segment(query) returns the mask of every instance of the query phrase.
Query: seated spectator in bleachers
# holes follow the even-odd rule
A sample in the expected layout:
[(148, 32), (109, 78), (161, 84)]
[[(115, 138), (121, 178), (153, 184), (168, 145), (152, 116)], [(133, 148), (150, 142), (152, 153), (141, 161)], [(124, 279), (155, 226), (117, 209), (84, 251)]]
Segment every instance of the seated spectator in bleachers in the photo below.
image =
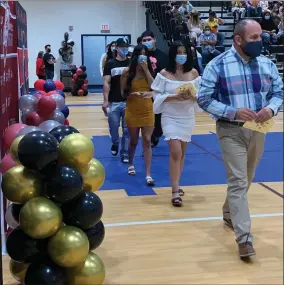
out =
[(279, 11), (280, 5), (279, 7), (279, 3), (275, 3), (272, 8), (271, 11), (271, 15), (273, 20), (276, 25), (277, 26), (278, 26), (281, 20), (281, 16)]
[(280, 22), (278, 26), (278, 30), (277, 39), (278, 44), (283, 45), (284, 45), (284, 16), (283, 14)]
[(193, 9), (193, 7), (190, 3), (190, 1), (183, 1), (181, 6), (179, 7), (178, 12), (181, 13), (182, 16), (185, 16), (186, 14), (190, 14)]
[(179, 11), (178, 7), (179, 9), (178, 5), (173, 5), (173, 7), (171, 11), (173, 14), (178, 13), (178, 9)]
[(203, 31), (203, 25), (201, 22), (200, 18), (200, 14), (197, 10), (193, 10), (191, 13), (187, 23), (188, 30), (189, 28), (190, 37), (193, 43), (197, 46), (201, 45), (200, 44), (200, 37)]
[(217, 43), (217, 38), (216, 34), (211, 32), (210, 29), (210, 27), (208, 25), (204, 27), (204, 31), (201, 36), (200, 39), (200, 44), (202, 48), (202, 55), (203, 63), (206, 64), (211, 60), (220, 54), (222, 53), (215, 48), (215, 47)]
[(268, 11), (268, 10), (264, 12), (261, 21), (261, 27), (263, 32), (262, 35), (262, 39), (265, 52), (268, 52), (268, 46), (271, 44), (276, 44), (277, 42), (277, 37), (276, 35), (277, 27), (272, 19), (270, 11)]
[(262, 13), (263, 10), (268, 9), (269, 1), (246, 1), (247, 11), (247, 17), (251, 18), (252, 17), (261, 17)]
[(232, 6), (233, 6), (231, 10), (232, 11), (234, 16), (235, 16), (235, 18), (238, 22), (241, 18), (245, 17), (246, 9), (246, 1), (232, 1)]
[(217, 17), (216, 12), (212, 11), (209, 12), (209, 17), (205, 22), (205, 24), (209, 26), (210, 28), (211, 33), (215, 34), (217, 37), (217, 46), (223, 46), (225, 38), (225, 35), (222, 33), (218, 31), (219, 24), (220, 25), (222, 25), (226, 22), (220, 18)]
[(188, 27), (187, 26), (183, 19), (182, 15), (180, 13), (176, 13), (175, 16), (175, 35), (175, 40), (181, 40), (183, 36), (184, 35), (188, 35), (189, 33)]

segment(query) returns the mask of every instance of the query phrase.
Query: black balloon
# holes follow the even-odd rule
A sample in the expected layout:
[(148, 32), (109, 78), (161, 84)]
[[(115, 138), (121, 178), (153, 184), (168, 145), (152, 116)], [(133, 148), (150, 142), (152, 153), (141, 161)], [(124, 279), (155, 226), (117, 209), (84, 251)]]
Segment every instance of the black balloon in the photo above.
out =
[(84, 96), (87, 96), (88, 94), (88, 90), (85, 90), (84, 92)]
[(101, 220), (97, 224), (90, 228), (84, 231), (86, 234), (89, 240), (90, 248), (90, 250), (93, 250), (99, 247), (102, 243), (104, 239), (105, 235), (105, 230), (104, 225)]
[(81, 69), (82, 69), (84, 73), (86, 70), (86, 66), (85, 65), (81, 65), (80, 68)]
[(91, 192), (85, 192), (81, 194), (77, 198), (68, 203), (64, 204), (61, 209), (63, 214), (63, 222), (67, 225), (74, 226), (85, 230), (90, 228), (100, 221), (102, 216), (103, 210), (103, 205), (99, 197), (95, 194)]
[(30, 264), (26, 272), (24, 283), (26, 285), (68, 285), (67, 276), (65, 270), (61, 267), (52, 262), (49, 257), (45, 256), (42, 256)]
[(29, 133), (22, 138), (19, 144), (18, 149), (18, 156), (20, 161), (22, 165), (29, 169), (34, 170), (40, 170), (47, 166), (50, 163), (57, 160), (58, 156), (58, 152), (59, 144), (55, 138), (50, 134), (46, 132), (38, 131), (33, 132)]
[(83, 74), (78, 76), (80, 78), (86, 79), (87, 78), (87, 74), (84, 72)]
[(18, 222), (19, 222), (19, 215), (21, 210), (23, 206), (23, 204), (17, 204), (13, 203), (12, 206), (12, 215), (14, 219)]
[(46, 253), (47, 251), (47, 244), (46, 240), (40, 240), (34, 239), (25, 234), (22, 230), (18, 227), (11, 232), (7, 239), (6, 248), (7, 248), (7, 252), (11, 258), (12, 259), (18, 262), (23, 263), (30, 263), (32, 262), (41, 255)]
[(80, 194), (83, 190), (83, 179), (80, 173), (75, 169), (68, 166), (63, 165), (59, 166), (54, 174), (54, 176), (47, 180), (45, 186), (45, 195), (50, 199), (55, 202), (60, 203), (65, 203), (71, 200)]
[(67, 136), (71, 134), (78, 133), (79, 133), (79, 131), (73, 127), (69, 126), (58, 126), (50, 131), (50, 134), (54, 136), (56, 138), (59, 143)]
[(58, 161), (52, 161), (52, 162), (48, 164), (40, 170), (40, 173), (45, 177), (43, 178), (48, 179), (53, 176), (54, 176), (55, 173), (57, 169), (58, 165)]

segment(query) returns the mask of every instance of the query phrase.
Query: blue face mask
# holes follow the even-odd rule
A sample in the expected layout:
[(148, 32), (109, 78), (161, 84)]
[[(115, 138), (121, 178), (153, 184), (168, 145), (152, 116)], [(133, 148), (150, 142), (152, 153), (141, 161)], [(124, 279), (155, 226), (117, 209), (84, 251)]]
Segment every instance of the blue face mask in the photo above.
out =
[(126, 56), (128, 53), (128, 48), (120, 48), (119, 52), (121, 56)]
[(187, 59), (187, 55), (176, 55), (176, 63), (177, 63), (182, 65), (186, 63)]
[(111, 47), (111, 51), (114, 52), (116, 49), (116, 47)]
[(144, 44), (148, 49), (152, 49), (153, 47), (153, 42), (151, 41), (145, 41), (147, 42), (143, 42), (143, 46)]
[(248, 56), (251, 58), (255, 58), (261, 55), (262, 47), (263, 49), (262, 42), (263, 41), (255, 41), (251, 42), (247, 42), (242, 48), (243, 52)]
[(138, 60), (138, 64), (141, 64), (143, 60), (146, 61), (147, 61), (147, 56), (145, 55), (139, 55)]

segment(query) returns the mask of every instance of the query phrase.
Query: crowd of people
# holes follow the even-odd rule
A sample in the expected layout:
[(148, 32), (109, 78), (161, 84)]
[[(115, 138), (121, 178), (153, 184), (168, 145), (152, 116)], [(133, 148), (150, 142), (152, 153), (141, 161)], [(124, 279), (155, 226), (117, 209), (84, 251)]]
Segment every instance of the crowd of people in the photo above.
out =
[[(176, 208), (183, 205), (182, 196), (186, 195), (179, 185), (183, 168), (186, 150), (194, 129), (196, 112), (205, 111), (211, 114), (216, 120), (217, 132), (227, 172), (228, 184), (228, 195), (223, 207), (223, 221), (235, 232), (240, 257), (247, 257), (255, 254), (247, 199), (247, 192), (253, 179), (255, 171), (263, 152), (265, 134), (243, 128), (245, 121), (265, 122), (276, 116), (283, 102), (283, 83), (276, 66), (268, 57), (261, 55), (263, 31), (259, 23), (253, 20), (245, 19), (238, 22), (235, 28), (232, 48), (214, 58), (207, 64), (202, 77), (196, 66), (195, 55), (192, 51), (191, 46), (183, 42), (174, 42), (170, 45), (168, 54), (164, 55), (156, 46), (156, 36), (150, 31), (145, 31), (137, 40), (137, 46), (129, 48), (128, 40), (121, 38), (109, 45), (107, 54), (102, 57), (102, 73), (104, 81), (103, 96), (103, 109), (108, 118), (109, 129), (112, 145), (110, 151), (113, 156), (120, 156), (121, 162), (127, 164), (127, 173), (132, 176), (136, 175), (134, 159), (140, 132), (142, 136), (143, 155), (145, 164), (145, 183), (149, 186), (155, 185), (155, 181), (151, 174), (152, 148), (158, 145), (159, 140), (163, 134), (169, 148), (169, 173), (172, 193), (171, 202)], [(122, 136), (120, 140), (119, 131), (120, 123), (122, 127)]]
[[(219, 31), (219, 27), (225, 24), (226, 20), (219, 18), (213, 8), (209, 11), (209, 15), (208, 19), (200, 19), (200, 12), (188, 1), (183, 1), (181, 5), (179, 1), (170, 1), (167, 6), (166, 10), (169, 17), (174, 19), (175, 21), (177, 33), (185, 35), (189, 35), (193, 44), (201, 48), (202, 52), (199, 56), (202, 60), (203, 65), (204, 65), (221, 53), (221, 49), (215, 48), (224, 46), (225, 34)], [(261, 25), (263, 32), (262, 37), (264, 53), (269, 53), (269, 44), (284, 44), (284, 18), (283, 1), (232, 1), (228, 11), (233, 13), (235, 21), (238, 21), (243, 18), (257, 18)]]

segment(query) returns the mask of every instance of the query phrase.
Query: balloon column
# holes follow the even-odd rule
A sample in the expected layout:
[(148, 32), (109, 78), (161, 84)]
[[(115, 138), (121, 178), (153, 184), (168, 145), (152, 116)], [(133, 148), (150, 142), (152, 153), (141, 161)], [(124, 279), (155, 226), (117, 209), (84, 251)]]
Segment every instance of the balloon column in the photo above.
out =
[(72, 86), (73, 86), (71, 94), (74, 96), (87, 96), (88, 94), (88, 81), (86, 71), (86, 67), (83, 65), (78, 68), (75, 67), (71, 68), (72, 74), (73, 72)]
[(45, 131), (34, 129), (23, 132), (27, 127), (22, 124), (16, 124), (9, 127), (5, 133), (4, 138), (6, 144), (10, 144), (10, 152), (1, 162), (1, 171), (3, 175), (2, 187), (3, 195), (11, 203), (6, 213), (6, 221), (13, 229), (7, 238), (7, 251), (11, 259), (10, 264), (10, 270), (13, 277), (22, 284), (27, 285), (91, 285), (102, 284), (105, 278), (105, 268), (103, 262), (97, 254), (93, 252), (103, 242), (105, 234), (104, 224), (101, 220), (103, 211), (103, 205), (101, 200), (95, 192), (103, 185), (105, 178), (105, 170), (101, 163), (94, 157), (94, 147), (92, 141), (73, 127), (61, 125), (52, 128), (47, 125)]
[(58, 122), (58, 123), (68, 125), (69, 123), (67, 119), (69, 115), (69, 110), (65, 103), (65, 93), (63, 92), (64, 86), (62, 82), (58, 80), (54, 81), (50, 80), (37, 80), (34, 84), (35, 90), (31, 94), (23, 95), (19, 100), (19, 106), (21, 113), (21, 119), (24, 124), (31, 126), (37, 127), (46, 121), (51, 120)]

